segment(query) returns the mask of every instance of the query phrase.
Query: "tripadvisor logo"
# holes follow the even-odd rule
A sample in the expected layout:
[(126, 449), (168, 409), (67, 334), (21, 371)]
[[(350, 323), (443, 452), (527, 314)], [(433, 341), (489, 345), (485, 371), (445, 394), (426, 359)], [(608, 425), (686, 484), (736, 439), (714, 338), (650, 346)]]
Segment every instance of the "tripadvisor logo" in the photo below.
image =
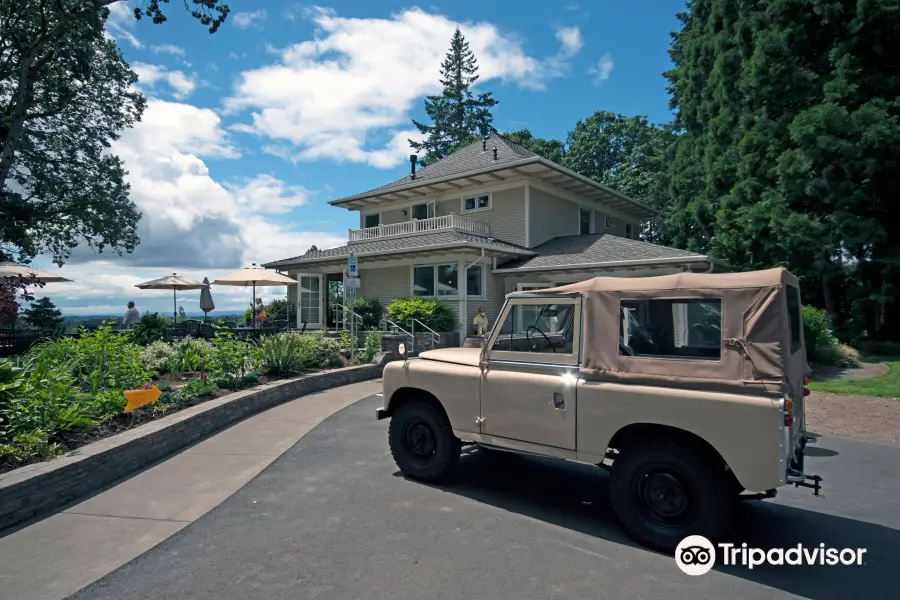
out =
[(685, 538), (678, 544), (675, 553), (675, 560), (680, 570), (689, 575), (696, 576), (706, 574), (718, 563), (724, 566), (743, 566), (749, 569), (766, 564), (775, 566), (826, 565), (830, 566), (843, 565), (863, 565), (866, 548), (839, 548), (826, 547), (824, 543), (811, 547), (805, 547), (801, 544), (788, 548), (774, 548), (767, 550), (749, 547), (745, 542), (739, 546), (732, 543), (720, 543), (717, 548), (705, 536), (693, 535)]

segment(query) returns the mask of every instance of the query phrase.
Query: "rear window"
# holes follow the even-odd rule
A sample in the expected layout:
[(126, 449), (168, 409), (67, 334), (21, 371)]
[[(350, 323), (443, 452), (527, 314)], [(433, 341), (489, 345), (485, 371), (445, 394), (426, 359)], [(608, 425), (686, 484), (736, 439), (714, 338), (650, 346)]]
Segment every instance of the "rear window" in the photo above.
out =
[(790, 351), (792, 355), (801, 349), (802, 318), (799, 291), (795, 286), (786, 285), (790, 333)]
[(720, 299), (654, 299), (638, 301), (621, 301), (620, 318), (619, 356), (717, 360), (721, 359), (722, 332)]

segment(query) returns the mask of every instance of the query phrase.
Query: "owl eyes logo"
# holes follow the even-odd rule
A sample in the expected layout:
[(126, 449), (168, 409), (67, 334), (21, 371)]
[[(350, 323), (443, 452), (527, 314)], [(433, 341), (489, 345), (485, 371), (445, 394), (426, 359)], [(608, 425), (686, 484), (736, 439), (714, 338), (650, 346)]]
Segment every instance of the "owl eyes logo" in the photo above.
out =
[(684, 538), (678, 545), (675, 552), (675, 559), (678, 566), (684, 573), (693, 576), (703, 575), (711, 570), (715, 563), (715, 549), (712, 543), (706, 537), (695, 535)]

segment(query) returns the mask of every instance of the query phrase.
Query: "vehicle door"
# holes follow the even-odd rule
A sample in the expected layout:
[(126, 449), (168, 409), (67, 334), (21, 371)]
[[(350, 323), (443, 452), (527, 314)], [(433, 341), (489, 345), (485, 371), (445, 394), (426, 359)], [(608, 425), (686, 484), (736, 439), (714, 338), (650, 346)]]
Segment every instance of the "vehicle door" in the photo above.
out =
[(578, 371), (579, 363), (581, 312), (581, 297), (552, 295), (511, 299), (507, 302), (487, 343), (481, 383), (481, 433), (518, 441), (573, 450), (575, 446)]

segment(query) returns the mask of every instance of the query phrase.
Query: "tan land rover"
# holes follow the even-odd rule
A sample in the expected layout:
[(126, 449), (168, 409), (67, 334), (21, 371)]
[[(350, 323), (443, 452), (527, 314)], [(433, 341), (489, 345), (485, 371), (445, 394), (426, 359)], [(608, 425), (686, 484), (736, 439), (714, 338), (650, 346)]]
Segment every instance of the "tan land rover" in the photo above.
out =
[(647, 278), (602, 277), (556, 288), (510, 294), (483, 347), (442, 349), (387, 364), (383, 377), (383, 407), (377, 410), (377, 419), (390, 418), (389, 443), (395, 462), (407, 477), (433, 482), (449, 481), (459, 459), (462, 445), (546, 456), (596, 465), (608, 470), (611, 505), (623, 528), (636, 542), (670, 552), (686, 535), (699, 534), (715, 542), (728, 536), (737, 500), (774, 497), (777, 487), (793, 484), (819, 490), (821, 478), (804, 474), (805, 427), (803, 406), (808, 374), (797, 280), (788, 270), (780, 269), (728, 274), (685, 273)]

